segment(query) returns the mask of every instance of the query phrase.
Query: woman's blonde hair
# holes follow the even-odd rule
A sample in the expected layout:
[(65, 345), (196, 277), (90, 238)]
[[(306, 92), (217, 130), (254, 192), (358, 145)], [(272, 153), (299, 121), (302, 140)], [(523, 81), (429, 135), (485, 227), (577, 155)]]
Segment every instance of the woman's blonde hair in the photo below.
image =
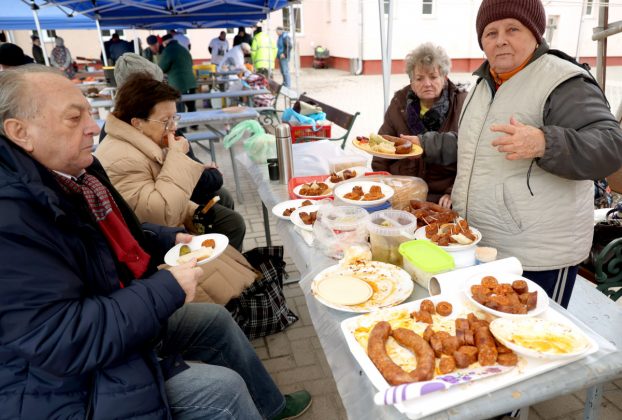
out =
[(406, 56), (405, 61), (406, 73), (412, 81), (414, 71), (417, 66), (425, 67), (438, 68), (442, 76), (447, 76), (451, 69), (451, 61), (445, 49), (429, 42), (420, 45)]

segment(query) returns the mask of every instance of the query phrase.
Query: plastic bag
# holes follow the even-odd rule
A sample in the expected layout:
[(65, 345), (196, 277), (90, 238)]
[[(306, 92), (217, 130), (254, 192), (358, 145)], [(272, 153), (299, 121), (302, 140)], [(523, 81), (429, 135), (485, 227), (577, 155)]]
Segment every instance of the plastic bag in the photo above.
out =
[(366, 245), (368, 241), (367, 221), (369, 218), (367, 211), (360, 207), (354, 206), (336, 206), (332, 204), (326, 204), (319, 208), (316, 221), (313, 227), (315, 238), (314, 245), (324, 253), (332, 258), (339, 259), (343, 258), (345, 250), (354, 245)]
[(274, 136), (266, 133), (262, 126), (256, 121), (252, 120), (248, 120), (239, 123), (231, 129), (231, 131), (224, 137), (223, 142), (224, 147), (228, 149), (248, 134), (249, 136), (244, 141), (243, 147), (246, 152), (253, 161), (257, 163), (266, 163), (267, 160), (276, 156), (276, 142)]

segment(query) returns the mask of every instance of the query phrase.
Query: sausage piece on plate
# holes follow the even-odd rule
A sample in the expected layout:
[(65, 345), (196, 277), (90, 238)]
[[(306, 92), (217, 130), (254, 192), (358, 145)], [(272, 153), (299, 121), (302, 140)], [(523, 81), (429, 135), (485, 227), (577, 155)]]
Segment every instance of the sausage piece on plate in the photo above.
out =
[(391, 327), (389, 323), (384, 321), (380, 321), (374, 326), (369, 335), (367, 352), (370, 359), (390, 385), (398, 385), (413, 382), (412, 376), (393, 361), (387, 353), (385, 345), (388, 338), (391, 332)]
[(442, 356), (439, 363), (439, 371), (441, 374), (445, 374), (453, 372), (456, 368), (456, 364), (455, 360), (453, 356)]
[(497, 361), (498, 364), (505, 366), (515, 366), (518, 362), (518, 358), (516, 354), (512, 352), (510, 353), (498, 354)]
[(426, 311), (432, 315), (436, 313), (434, 304), (431, 300), (427, 299), (426, 299), (421, 302), (420, 307), (419, 309), (422, 310)]
[(439, 315), (443, 316), (447, 316), (451, 314), (453, 309), (451, 303), (444, 301), (440, 302), (436, 305), (436, 311)]
[(433, 351), (429, 344), (421, 337), (412, 331), (404, 328), (397, 328), (391, 332), (394, 339), (401, 345), (409, 349), (415, 354), (417, 361), (417, 365), (416, 369), (410, 372), (410, 376), (416, 381), (425, 381), (433, 378), (435, 369), (435, 356)]

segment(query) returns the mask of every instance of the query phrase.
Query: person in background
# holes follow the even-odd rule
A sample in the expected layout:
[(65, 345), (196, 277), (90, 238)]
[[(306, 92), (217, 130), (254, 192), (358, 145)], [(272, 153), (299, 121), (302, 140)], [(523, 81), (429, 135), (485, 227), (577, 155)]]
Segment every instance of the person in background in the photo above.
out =
[(55, 37), (55, 46), (52, 50), (50, 58), (50, 65), (59, 69), (64, 72), (68, 79), (72, 79), (75, 74), (73, 66), (73, 62), (71, 54), (68, 48), (64, 46), (64, 40), (60, 37)]
[(252, 41), (252, 37), (250, 34), (246, 33), (246, 31), (244, 27), (239, 27), (238, 30), (238, 34), (234, 36), (233, 41), (233, 47), (234, 47), (243, 43), (247, 43), (247, 44), (251, 45)]
[(226, 31), (221, 31), (218, 37), (211, 40), (209, 45), (208, 50), (211, 55), (211, 63), (218, 65), (222, 61), (225, 55), (229, 50), (229, 44), (226, 38)]
[(44, 66), (28, 65), (0, 73), (0, 191), (0, 264), (3, 268), (0, 284), (0, 319), (12, 328), (0, 328), (0, 380), (2, 387), (2, 415), (7, 418), (215, 418), (226, 412), (229, 418), (278, 419), (297, 417), (311, 405), (310, 395), (305, 391), (283, 396), (248, 341), (227, 311), (221, 305), (192, 303), (200, 271), (195, 260), (164, 270), (157, 270), (165, 251), (177, 243), (188, 243), (192, 237), (179, 229), (138, 223), (132, 211), (111, 184), (99, 162), (91, 154), (93, 138), (100, 130), (90, 114), (90, 105), (79, 89), (55, 70)]
[(143, 52), (143, 57), (155, 64), (158, 64), (159, 59), (161, 53), (163, 49), (162, 45), (160, 44), (157, 36), (153, 35), (149, 35), (146, 40), (148, 46)]
[(173, 38), (175, 40), (182, 46), (187, 50), (190, 51), (191, 47), (190, 41), (188, 37), (182, 32), (179, 32), (175, 30), (170, 30), (169, 33)]
[(477, 39), (487, 59), (474, 74), (479, 78), (465, 102), (458, 134), (457, 174), (452, 193), (453, 208), (483, 234), (481, 245), (496, 247), (500, 258), (516, 256), (523, 265), (523, 276), (539, 284), (551, 298), (564, 307), (568, 307), (579, 264), (587, 258), (592, 244), (593, 226), (593, 180), (603, 178), (622, 167), (622, 130), (610, 111), (604, 94), (587, 70), (563, 52), (550, 49), (543, 37), (546, 27), (545, 10), (540, 0), (485, 0), (481, 3), (476, 20)]
[(33, 35), (31, 36), (32, 44), (32, 52), (34, 60), (37, 64), (41, 64), (45, 65), (45, 60), (43, 50), (41, 47), (40, 37)]
[(236, 70), (242, 72), (247, 72), (244, 58), (245, 54), (249, 54), (251, 51), (250, 45), (246, 43), (241, 44), (236, 46), (227, 52), (218, 66), (216, 71), (232, 70)]
[(134, 48), (131, 42), (120, 39), (119, 34), (115, 32), (112, 36), (111, 41), (109, 47), (109, 53), (110, 65), (114, 65), (120, 57), (124, 54), (128, 52), (133, 52)]
[[(407, 138), (423, 147), (424, 153), (423, 157), (409, 158), (396, 160), (374, 157), (372, 161), (373, 171), (386, 171), (396, 175), (416, 176), (425, 180), (428, 185), (428, 200), (439, 204), (447, 208), (451, 207), (451, 193), (456, 173), (456, 152), (458, 121), (463, 102), (467, 94), (458, 88), (448, 77), (451, 66), (451, 61), (444, 48), (428, 43), (424, 43), (408, 54), (405, 60), (406, 70), (410, 80), (410, 84), (396, 92), (385, 114), (383, 123), (378, 133)], [(440, 150), (445, 153), (436, 153)]]
[[(246, 228), (242, 216), (233, 210), (218, 204), (206, 213), (201, 212), (202, 206), (190, 199), (194, 190), (206, 169), (205, 165), (188, 157), (189, 143), (184, 137), (175, 135), (177, 117), (175, 103), (180, 93), (170, 86), (153, 78), (151, 74), (135, 73), (129, 75), (118, 90), (115, 105), (115, 111), (109, 115), (106, 121), (107, 136), (97, 149), (96, 153), (112, 182), (141, 221), (170, 226), (184, 226), (193, 233), (221, 233), (228, 237), (232, 246), (241, 251)], [(211, 168), (220, 181), (216, 189), (222, 188), (222, 177), (216, 168)], [(210, 200), (203, 197), (199, 202), (204, 204)]]
[(284, 31), (284, 27), (277, 27), (276, 31), (278, 35), (277, 46), (277, 57), (279, 61), (280, 70), (282, 74), (283, 78), (283, 85), (290, 88), (290, 82), (289, 63), (292, 47), (292, 41), (290, 36), (288, 32)]
[(24, 54), (22, 49), (18, 46), (14, 44), (10, 43), (0, 43), (0, 71), (7, 70), (11, 68), (21, 66), (27, 64), (33, 63), (33, 59), (30, 57)]
[[(196, 79), (194, 74), (192, 57), (187, 49), (180, 45), (177, 40), (173, 39), (173, 35), (167, 34), (162, 39), (164, 48), (161, 54), (160, 59), (158, 64), (168, 78), (168, 83), (175, 88), (182, 94), (191, 94), (196, 92)], [(190, 112), (196, 111), (196, 105), (195, 101), (190, 101), (186, 102), (179, 102), (177, 106), (178, 112), (184, 112), (184, 106)]]
[(271, 77), (271, 72), (274, 67), (274, 63), (277, 53), (276, 43), (271, 39), (269, 35), (263, 32), (261, 27), (259, 25), (255, 30), (253, 40), (251, 46), (251, 52), (252, 62), (255, 72), (262, 74), (267, 78)]

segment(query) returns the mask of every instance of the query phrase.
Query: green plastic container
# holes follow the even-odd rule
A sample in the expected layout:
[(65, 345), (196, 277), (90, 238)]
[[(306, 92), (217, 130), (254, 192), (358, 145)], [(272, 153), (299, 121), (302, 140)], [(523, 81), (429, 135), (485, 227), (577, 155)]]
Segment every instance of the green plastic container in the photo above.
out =
[(414, 240), (402, 243), (399, 247), (399, 252), (403, 257), (403, 268), (410, 274), (414, 281), (423, 287), (428, 291), (429, 281), (434, 275), (449, 271), (455, 268), (454, 260), (451, 255), (430, 241), (424, 240)]

